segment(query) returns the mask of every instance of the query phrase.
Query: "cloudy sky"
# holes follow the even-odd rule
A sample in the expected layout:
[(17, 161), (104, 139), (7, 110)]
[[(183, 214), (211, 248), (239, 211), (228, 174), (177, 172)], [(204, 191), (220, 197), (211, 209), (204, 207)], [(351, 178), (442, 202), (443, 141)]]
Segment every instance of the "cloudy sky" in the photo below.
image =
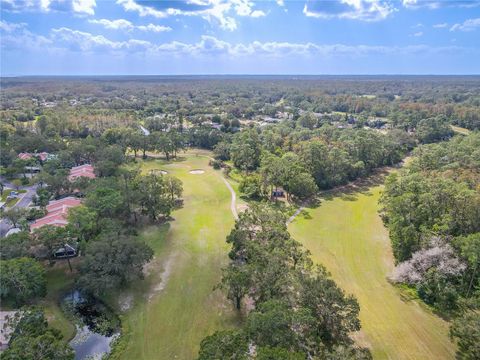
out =
[(0, 37), (2, 75), (52, 75), (175, 74), (480, 74), (480, 1), (378, 0), (294, 0), (258, 1), (248, 0), (30, 0), (1, 0)]

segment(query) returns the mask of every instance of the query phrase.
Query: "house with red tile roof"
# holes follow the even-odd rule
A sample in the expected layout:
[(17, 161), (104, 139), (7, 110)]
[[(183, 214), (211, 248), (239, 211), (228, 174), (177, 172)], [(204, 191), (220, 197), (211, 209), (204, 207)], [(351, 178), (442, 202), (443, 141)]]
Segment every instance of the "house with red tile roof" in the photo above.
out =
[(84, 165), (73, 167), (70, 171), (69, 178), (68, 176), (69, 181), (73, 181), (80, 177), (84, 177), (92, 179), (96, 177), (93, 166), (89, 164), (84, 164)]
[(49, 157), (53, 156), (46, 152), (36, 153), (23, 152), (18, 154), (18, 158), (19, 158), (22, 160), (28, 160), (34, 158), (34, 157), (38, 159), (43, 162), (47, 160)]
[(23, 152), (18, 154), (18, 158), (22, 160), (29, 160), (34, 156), (31, 153)]
[(32, 231), (46, 225), (58, 226), (62, 227), (66, 226), (68, 222), (67, 218), (69, 209), (77, 206), (81, 205), (81, 200), (77, 198), (69, 196), (63, 199), (52, 201), (46, 206), (47, 213), (43, 218), (37, 219), (34, 223), (30, 225), (30, 230)]

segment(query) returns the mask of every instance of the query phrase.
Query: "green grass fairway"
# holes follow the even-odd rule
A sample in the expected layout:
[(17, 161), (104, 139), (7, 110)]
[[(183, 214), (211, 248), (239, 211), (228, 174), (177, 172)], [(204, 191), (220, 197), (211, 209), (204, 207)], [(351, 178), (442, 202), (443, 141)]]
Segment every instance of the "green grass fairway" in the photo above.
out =
[[(155, 252), (155, 257), (149, 265), (149, 274), (144, 281), (138, 284), (120, 298), (132, 303), (132, 307), (122, 315), (124, 337), (113, 355), (115, 359), (137, 360), (170, 359), (194, 359), (197, 355), (200, 342), (204, 337), (218, 329), (235, 326), (239, 321), (231, 303), (218, 291), (214, 292), (213, 288), (220, 280), (222, 267), (228, 263), (226, 237), (235, 223), (230, 208), (231, 194), (223, 182), (221, 172), (212, 169), (208, 164), (209, 158), (195, 154), (209, 155), (209, 153), (198, 151), (192, 151), (187, 154), (182, 154), (180, 160), (169, 163), (162, 160), (149, 160), (142, 162), (142, 171), (147, 172), (153, 169), (162, 169), (182, 180), (184, 189), (184, 206), (172, 214), (174, 220), (168, 224), (148, 227), (142, 234), (145, 241), (151, 245)], [(206, 172), (199, 175), (189, 174), (192, 169), (202, 169)]]
[(293, 237), (304, 244), (311, 251), (313, 260), (324, 264), (337, 282), (348, 293), (353, 293), (357, 298), (361, 307), (360, 317), (363, 331), (357, 336), (358, 343), (370, 347), (375, 359), (453, 359), (455, 349), (448, 337), (448, 324), (436, 316), (416, 301), (402, 299), (400, 292), (386, 281), (386, 277), (393, 268), (393, 261), (388, 234), (377, 212), (381, 187), (375, 186), (367, 193), (359, 193), (322, 199), (320, 207), (306, 210), (307, 215), (297, 217), (289, 227)]

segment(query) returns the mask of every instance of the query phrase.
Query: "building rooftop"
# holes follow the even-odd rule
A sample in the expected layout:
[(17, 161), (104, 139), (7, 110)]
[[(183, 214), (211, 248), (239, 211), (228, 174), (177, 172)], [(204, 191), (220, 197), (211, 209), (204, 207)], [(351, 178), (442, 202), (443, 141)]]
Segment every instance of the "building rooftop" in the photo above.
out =
[(92, 179), (96, 177), (93, 166), (89, 164), (85, 164), (83, 165), (74, 167), (70, 170), (70, 174), (68, 178), (70, 181), (74, 181), (76, 179), (80, 177), (84, 177)]
[(11, 235), (16, 233), (21, 232), (21, 229), (16, 227), (9, 229), (5, 235), (5, 237), (7, 237)]
[(30, 225), (30, 230), (32, 231), (46, 225), (57, 226), (61, 227), (66, 226), (68, 222), (67, 218), (69, 209), (77, 206), (81, 205), (81, 200), (77, 198), (69, 196), (63, 199), (52, 201), (46, 206), (47, 213), (43, 218), (37, 219), (34, 223)]
[(50, 154), (46, 152), (36, 153), (23, 152), (18, 154), (18, 158), (19, 158), (23, 160), (28, 160), (34, 157), (35, 157), (42, 161), (46, 161), (49, 158)]

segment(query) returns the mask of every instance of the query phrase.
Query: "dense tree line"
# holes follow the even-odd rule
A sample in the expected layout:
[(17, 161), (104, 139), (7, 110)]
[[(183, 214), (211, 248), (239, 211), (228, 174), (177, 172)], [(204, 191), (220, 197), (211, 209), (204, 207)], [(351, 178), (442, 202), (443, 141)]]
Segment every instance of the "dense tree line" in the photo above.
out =
[(62, 134), (91, 135), (100, 133), (112, 124), (127, 123), (138, 117), (143, 118), (152, 117), (158, 114), (177, 114), (187, 118), (199, 118), (211, 114), (217, 114), (229, 118), (250, 118), (260, 115), (275, 116), (279, 110), (294, 113), (299, 110), (321, 113), (343, 112), (365, 116), (396, 118), (406, 125), (418, 119), (445, 116), (449, 121), (471, 129), (480, 128), (478, 109), (480, 103), (478, 78), (472, 77), (307, 77), (292, 79), (287, 77), (247, 79), (232, 78), (188, 79), (159, 78), (153, 79), (108, 79), (50, 80), (2, 79), (2, 110), (0, 114), (4, 120), (28, 123), (37, 118), (46, 116), (41, 126), (48, 131), (58, 129), (62, 130)]
[(371, 174), (376, 168), (393, 165), (399, 162), (408, 150), (414, 146), (413, 140), (404, 132), (400, 130), (383, 134), (373, 130), (359, 129), (339, 129), (327, 126), (312, 130), (285, 124), (281, 124), (264, 130), (250, 129), (236, 134), (229, 140), (224, 140), (216, 145), (214, 151), (216, 158), (222, 161), (231, 160), (235, 168), (244, 172), (240, 187), (242, 193), (251, 198), (269, 197), (273, 189), (280, 188), (286, 192), (288, 198), (304, 199), (310, 197), (319, 189), (328, 189)]
[(475, 133), (468, 136), (458, 136), (448, 142), (422, 146), (415, 150), (413, 160), (405, 169), (388, 177), (382, 199), (384, 219), (389, 229), (394, 253), (398, 265), (391, 277), (394, 282), (406, 284), (414, 288), (421, 299), (444, 313), (459, 318), (452, 324), (451, 335), (459, 340), (458, 357), (464, 359), (476, 359), (480, 354), (478, 346), (474, 345), (480, 343), (480, 317), (478, 311), (480, 297), (480, 133)]
[(371, 359), (369, 350), (356, 347), (350, 337), (351, 333), (360, 329), (360, 323), (358, 318), (359, 306), (355, 298), (344, 294), (322, 266), (314, 266), (307, 253), (299, 243), (290, 237), (285, 224), (286, 219), (281, 213), (266, 206), (255, 206), (242, 214), (227, 238), (227, 242), (232, 246), (229, 256), (232, 262), (223, 270), (223, 276), (219, 287), (225, 290), (237, 309), (249, 303), (249, 311), (244, 326), (236, 330), (219, 331), (205, 338), (201, 344), (199, 359), (246, 359), (254, 357), (259, 359)]

